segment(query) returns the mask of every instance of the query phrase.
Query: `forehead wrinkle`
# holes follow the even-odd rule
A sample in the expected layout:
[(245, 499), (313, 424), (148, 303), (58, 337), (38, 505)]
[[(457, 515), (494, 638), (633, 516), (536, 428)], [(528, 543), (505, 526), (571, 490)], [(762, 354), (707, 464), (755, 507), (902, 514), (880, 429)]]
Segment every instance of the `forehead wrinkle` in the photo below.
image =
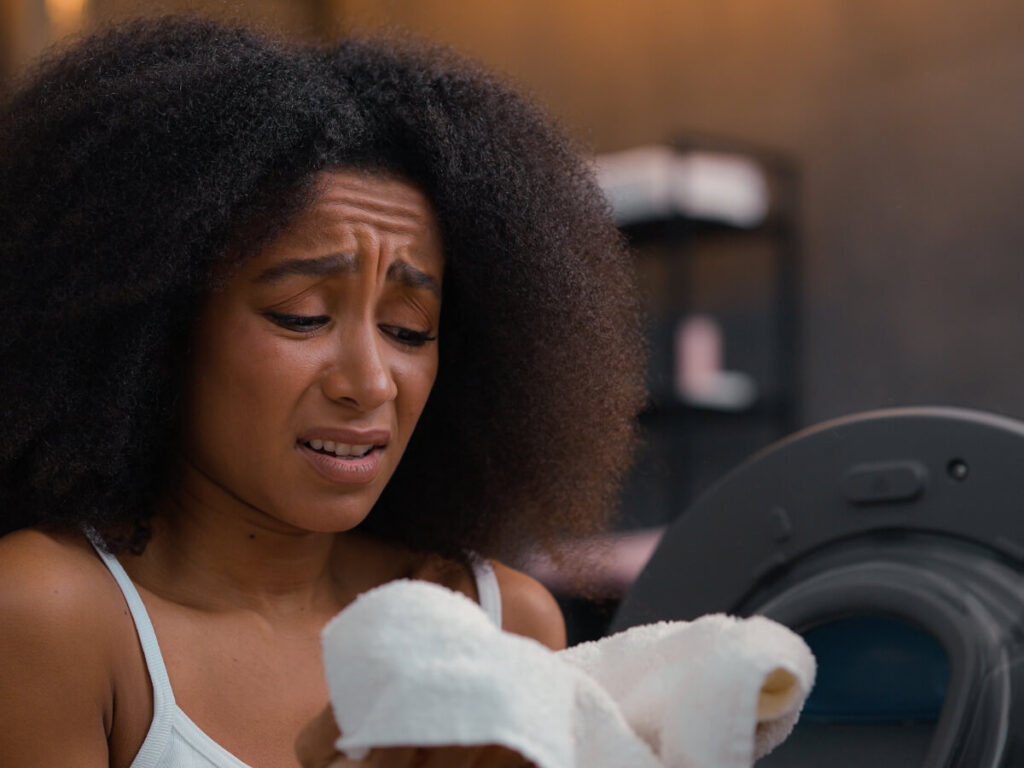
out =
[(347, 174), (332, 174), (329, 183), (325, 180), (320, 189), (318, 201), (328, 203), (354, 201), (364, 207), (398, 211), (410, 211), (417, 214), (431, 208), (428, 198), (419, 189), (399, 180), (373, 176), (365, 177)]
[(337, 211), (340, 220), (349, 226), (370, 225), (383, 232), (406, 235), (423, 231), (429, 226), (429, 222), (420, 210), (413, 207), (365, 205), (360, 201), (347, 200), (332, 202), (329, 206)]

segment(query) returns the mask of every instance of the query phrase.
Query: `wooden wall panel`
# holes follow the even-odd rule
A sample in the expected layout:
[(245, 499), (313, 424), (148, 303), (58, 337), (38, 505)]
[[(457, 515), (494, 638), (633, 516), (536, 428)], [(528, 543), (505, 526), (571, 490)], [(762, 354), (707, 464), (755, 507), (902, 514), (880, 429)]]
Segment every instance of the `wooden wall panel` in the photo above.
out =
[(42, 50), (50, 41), (51, 36), (43, 0), (0, 0), (0, 85), (22, 71), (26, 64)]
[(169, 14), (197, 14), (228, 21), (241, 21), (288, 35), (307, 36), (315, 33), (318, 19), (314, 11), (314, 3), (309, 0), (216, 0), (91, 0), (91, 23), (96, 26), (128, 18)]

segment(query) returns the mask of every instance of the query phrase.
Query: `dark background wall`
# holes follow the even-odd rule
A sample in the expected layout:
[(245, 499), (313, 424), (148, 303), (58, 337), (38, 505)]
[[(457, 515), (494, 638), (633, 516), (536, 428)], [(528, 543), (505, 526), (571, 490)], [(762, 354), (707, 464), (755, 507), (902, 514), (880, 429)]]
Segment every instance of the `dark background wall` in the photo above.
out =
[(855, 410), (909, 403), (961, 404), (1023, 416), (1024, 286), (1024, 215), (1020, 212), (1024, 170), (1024, 5), (1003, 0), (966, 3), (947, 0), (777, 0), (758, 4), (737, 0), (606, 2), (529, 0), (517, 3), (454, 4), (438, 2), (348, 3), (349, 22), (396, 22), (469, 51), (525, 81), (570, 128), (600, 152), (665, 139), (685, 131), (719, 134), (773, 146), (792, 154), (802, 167), (805, 258), (802, 421), (808, 423)]
[(815, 110), (820, 121), (807, 146), (807, 241), (809, 258), (806, 415), (811, 418), (882, 404), (918, 402), (966, 404), (1024, 416), (1024, 398), (1021, 393), (1024, 285), (1024, 220), (1019, 213), (1024, 184), (1024, 38), (1024, 6), (988, 1), (969, 6), (949, 3), (902, 2), (903, 12), (886, 14), (882, 3), (848, 4), (841, 18), (840, 54), (834, 58), (833, 93), (823, 95)]
[[(253, 18), (302, 36), (394, 27), (452, 44), (520, 81), (593, 151), (609, 151), (698, 131), (766, 144), (791, 154), (801, 166), (804, 256), (801, 420), (806, 424), (851, 411), (906, 403), (944, 403), (974, 406), (1024, 416), (1021, 353), (1024, 347), (1024, 271), (1017, 265), (1024, 250), (1024, 215), (1020, 211), (1024, 176), (1024, 4), (1010, 0), (777, 0), (754, 3), (744, 0), (474, 0), (262, 0), (252, 3), (92, 0), (85, 21), (192, 7), (212, 13)], [(8, 72), (20, 66), (12, 45), (33, 33), (20, 7), (41, 6), (43, 0), (0, 0)]]

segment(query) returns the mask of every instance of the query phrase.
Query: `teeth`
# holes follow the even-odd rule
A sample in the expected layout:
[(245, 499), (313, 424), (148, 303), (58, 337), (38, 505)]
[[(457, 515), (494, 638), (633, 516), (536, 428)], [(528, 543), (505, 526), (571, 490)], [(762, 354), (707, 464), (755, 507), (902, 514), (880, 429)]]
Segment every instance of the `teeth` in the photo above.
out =
[(348, 444), (326, 440), (314, 439), (307, 442), (308, 445), (315, 450), (322, 450), (334, 454), (339, 457), (350, 458), (361, 458), (371, 452), (374, 447), (372, 444), (360, 445)]

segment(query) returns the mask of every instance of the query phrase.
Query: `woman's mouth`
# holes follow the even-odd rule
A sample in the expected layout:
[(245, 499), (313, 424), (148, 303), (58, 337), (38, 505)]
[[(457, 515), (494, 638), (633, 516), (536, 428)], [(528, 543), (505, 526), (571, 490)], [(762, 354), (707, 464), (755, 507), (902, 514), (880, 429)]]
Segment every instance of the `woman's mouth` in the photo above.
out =
[(386, 446), (370, 444), (349, 444), (316, 439), (307, 441), (300, 441), (296, 444), (299, 451), (318, 475), (334, 484), (349, 485), (347, 484), (361, 485), (370, 483), (376, 478), (383, 465), (383, 458)]

